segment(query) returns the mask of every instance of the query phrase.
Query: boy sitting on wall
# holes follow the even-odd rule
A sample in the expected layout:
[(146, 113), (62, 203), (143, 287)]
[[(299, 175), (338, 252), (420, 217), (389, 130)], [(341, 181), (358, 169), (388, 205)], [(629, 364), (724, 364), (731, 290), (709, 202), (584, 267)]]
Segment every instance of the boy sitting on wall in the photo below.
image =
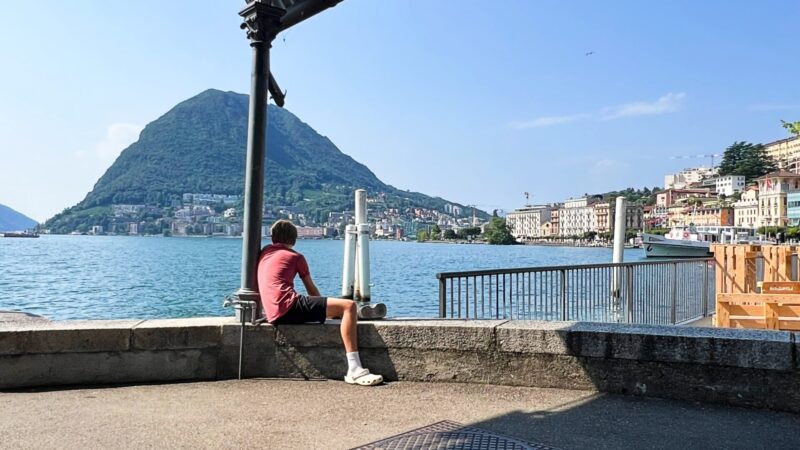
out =
[[(343, 378), (347, 383), (368, 386), (380, 384), (383, 380), (381, 375), (373, 374), (367, 369), (361, 366), (357, 345), (357, 310), (355, 302), (351, 300), (321, 296), (311, 277), (308, 265), (303, 255), (293, 250), (297, 237), (297, 228), (289, 220), (278, 220), (271, 228), (272, 245), (264, 246), (259, 257), (257, 272), (258, 289), (263, 310), (267, 321), (272, 324), (297, 324), (313, 322), (325, 323), (326, 318), (341, 318), (341, 336), (344, 344), (348, 366), (347, 375)], [(308, 295), (302, 295), (295, 291), (293, 282), (295, 275), (299, 275), (306, 289)]]

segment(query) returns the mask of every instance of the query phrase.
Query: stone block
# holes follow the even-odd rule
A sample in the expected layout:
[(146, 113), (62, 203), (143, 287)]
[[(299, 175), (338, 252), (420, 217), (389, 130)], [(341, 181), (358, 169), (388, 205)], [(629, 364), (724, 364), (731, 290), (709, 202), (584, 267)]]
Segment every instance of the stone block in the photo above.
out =
[(402, 348), (452, 350), (465, 350), (486, 351), (495, 348), (495, 331), (498, 326), (506, 322), (501, 320), (398, 320), (376, 321), (359, 327), (359, 346), (366, 348)]
[(107, 384), (134, 382), (155, 382), (214, 379), (216, 375), (217, 351), (207, 349), (201, 350), (117, 352), (38, 354), (0, 356), (0, 389), (44, 386)]
[(222, 324), (229, 321), (188, 319), (172, 319), (168, 320), (149, 320), (135, 326), (132, 331), (132, 348), (139, 350), (160, 350), (220, 347), (222, 339)]
[(5, 331), (0, 331), (0, 355), (31, 354), (99, 352), (108, 351), (127, 351), (130, 347), (131, 328), (127, 327), (118, 327), (81, 328), (45, 328), (29, 330)]
[(502, 351), (522, 353), (539, 353), (602, 358), (627, 359), (645, 361), (678, 362), (782, 370), (792, 370), (793, 366), (791, 336), (788, 332), (652, 326), (633, 326), (618, 324), (518, 321), (505, 324), (497, 328), (498, 348)]

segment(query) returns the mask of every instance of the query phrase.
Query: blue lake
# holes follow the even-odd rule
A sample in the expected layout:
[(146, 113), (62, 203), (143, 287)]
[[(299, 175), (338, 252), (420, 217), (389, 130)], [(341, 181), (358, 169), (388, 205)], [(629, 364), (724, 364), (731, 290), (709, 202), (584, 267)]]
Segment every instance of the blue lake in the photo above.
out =
[[(41, 315), (55, 320), (190, 317), (232, 315), (232, 311), (222, 308), (223, 297), (239, 287), (241, 256), (241, 239), (101, 236), (43, 236), (38, 239), (0, 238), (0, 310), (18, 310)], [(386, 303), (391, 317), (436, 317), (438, 313), (438, 283), (434, 275), (438, 272), (482, 269), (601, 263), (611, 261), (611, 250), (606, 248), (545, 247), (535, 246), (502, 246), (376, 241), (370, 243), (372, 300)], [(343, 241), (299, 240), (295, 249), (306, 255), (314, 279), (324, 296), (340, 296)], [(633, 249), (626, 252), (626, 261), (643, 259), (643, 250)], [(302, 284), (297, 279), (296, 286), (302, 290)]]

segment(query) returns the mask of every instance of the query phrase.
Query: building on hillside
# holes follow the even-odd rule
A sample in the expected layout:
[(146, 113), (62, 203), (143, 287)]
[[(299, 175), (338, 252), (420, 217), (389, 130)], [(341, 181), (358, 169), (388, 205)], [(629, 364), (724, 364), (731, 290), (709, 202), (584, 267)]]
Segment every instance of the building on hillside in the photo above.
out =
[(795, 173), (800, 173), (800, 137), (792, 137), (764, 144), (766, 153), (774, 159), (779, 164), (779, 169)]
[(320, 239), (333, 236), (335, 231), (334, 227), (316, 227), (302, 226), (297, 228), (297, 239)]
[(704, 179), (713, 177), (717, 175), (719, 169), (713, 168), (699, 167), (697, 168), (688, 168), (678, 173), (666, 175), (664, 179), (664, 189), (684, 189), (688, 188), (692, 185), (702, 182)]
[(787, 194), (787, 215), (789, 226), (795, 227), (800, 226), (800, 191), (796, 192), (791, 192)]
[[(594, 205), (596, 220), (596, 226), (594, 230), (599, 233), (613, 232), (615, 226), (616, 214), (616, 201), (610, 201), (608, 202), (599, 202)], [(644, 210), (642, 205), (626, 203), (626, 229), (642, 229), (644, 218)]]
[(758, 194), (758, 185), (753, 185), (746, 188), (742, 194), (740, 200), (734, 203), (734, 223), (736, 227), (747, 228), (757, 228), (759, 207)]
[(800, 191), (800, 175), (785, 171), (775, 171), (764, 176), (758, 179), (759, 193), (758, 195), (759, 203), (758, 227), (767, 226), (785, 227), (788, 223), (788, 194), (794, 192)]
[(569, 199), (564, 202), (563, 206), (559, 208), (559, 235), (565, 237), (579, 237), (586, 233), (596, 229), (596, 218), (594, 206), (599, 200), (593, 197), (585, 197), (576, 199)]
[(541, 238), (544, 237), (543, 224), (550, 222), (551, 218), (551, 208), (545, 205), (530, 206), (517, 209), (507, 214), (506, 219), (506, 223), (511, 233), (516, 239), (521, 241)]
[(745, 188), (745, 177), (741, 175), (729, 175), (725, 176), (721, 176), (715, 179), (715, 190), (718, 195), (724, 195), (729, 197), (738, 192), (742, 192)]
[(674, 205), (669, 208), (669, 227), (691, 225), (692, 224), (698, 226), (732, 226), (734, 223), (734, 209), (716, 202), (713, 204), (709, 204), (698, 206)]
[(553, 237), (560, 236), (560, 208), (563, 207), (563, 204), (553, 204), (551, 208), (551, 213), (550, 223), (549, 227), (545, 227), (545, 229), (549, 229), (550, 234), (549, 236)]
[(704, 188), (702, 189), (666, 189), (656, 193), (656, 206), (665, 207), (670, 207), (680, 200), (689, 198), (690, 197), (707, 198), (712, 196), (712, 189), (708, 188)]

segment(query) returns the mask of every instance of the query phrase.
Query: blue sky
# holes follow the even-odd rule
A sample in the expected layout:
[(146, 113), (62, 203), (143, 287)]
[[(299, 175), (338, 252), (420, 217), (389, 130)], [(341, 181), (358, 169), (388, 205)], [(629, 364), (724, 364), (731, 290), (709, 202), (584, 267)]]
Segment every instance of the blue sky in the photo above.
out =
[[(510, 209), (523, 205), (526, 190), (535, 202), (554, 202), (572, 196), (627, 187), (662, 185), (664, 174), (691, 165), (709, 164), (707, 159), (678, 159), (674, 156), (720, 153), (735, 140), (766, 142), (786, 137), (779, 119), (800, 120), (799, 64), (796, 33), (800, 17), (800, 1), (781, 1), (502, 1), (345, 0), (340, 5), (291, 29), (273, 43), (272, 71), (288, 94), (286, 107), (390, 184), (463, 203)], [(117, 2), (44, 0), (40, 2), (5, 1), (0, 21), (0, 181), (0, 201), (40, 221), (81, 200), (123, 148), (135, 140), (140, 129), (178, 103), (208, 88), (249, 92), (250, 51), (237, 14), (244, 1), (192, 0)], [(502, 4), (502, 9), (487, 8), (484, 4)]]

